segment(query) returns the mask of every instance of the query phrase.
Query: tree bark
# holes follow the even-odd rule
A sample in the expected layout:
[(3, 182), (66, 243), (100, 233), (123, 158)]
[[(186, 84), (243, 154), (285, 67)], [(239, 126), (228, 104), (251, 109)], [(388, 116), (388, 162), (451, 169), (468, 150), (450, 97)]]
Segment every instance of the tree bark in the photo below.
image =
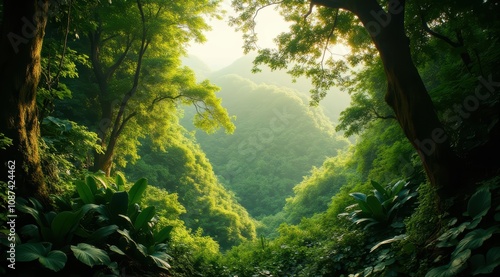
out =
[(1, 158), (1, 180), (8, 182), (8, 161), (15, 161), (15, 183), (17, 196), (29, 197), (34, 196), (44, 203), (48, 203), (48, 191), (41, 168), (38, 139), (40, 134), (39, 124), (37, 116), (36, 91), (40, 76), (41, 69), (40, 62), (40, 56), (47, 19), (48, 1), (17, 0), (17, 1), (3, 1), (3, 15), (1, 29), (2, 35), (0, 49), (0, 81), (2, 100), (0, 104), (0, 131), (13, 140), (13, 145), (2, 151)]
[(389, 5), (388, 12), (384, 11), (375, 1), (365, 1), (362, 5), (354, 6), (353, 10), (370, 34), (383, 63), (388, 85), (385, 101), (394, 110), (397, 119), (406, 136), (417, 151), (423, 164), (430, 183), (435, 186), (441, 199), (446, 199), (453, 196), (464, 188), (461, 184), (459, 176), (458, 159), (451, 148), (449, 138), (435, 111), (433, 103), (411, 57), (410, 42), (404, 31), (404, 1), (392, 1), (393, 5)]
[(458, 195), (465, 187), (465, 183), (460, 177), (460, 164), (450, 145), (450, 141), (435, 111), (433, 103), (423, 82), (412, 60), (409, 41), (404, 29), (405, 0), (395, 0), (387, 1), (387, 12), (374, 0), (311, 0), (311, 5), (319, 5), (331, 8), (340, 8), (350, 11), (358, 17), (370, 35), (383, 63), (388, 85), (385, 101), (394, 111), (397, 119), (406, 136), (418, 153), (425, 169), (429, 181), (437, 190), (439, 197), (443, 200)]
[(92, 170), (96, 171), (100, 170), (104, 172), (106, 176), (110, 176), (112, 168), (115, 151), (119, 138), (125, 126), (131, 118), (135, 116), (137, 112), (130, 112), (127, 116), (125, 112), (126, 111), (129, 100), (134, 96), (138, 89), (143, 57), (149, 45), (149, 41), (147, 37), (147, 29), (144, 21), (146, 21), (141, 1), (137, 0), (137, 6), (140, 13), (142, 26), (142, 32), (141, 41), (133, 77), (133, 83), (128, 91), (123, 96), (120, 101), (118, 111), (114, 114), (114, 103), (109, 100), (108, 82), (127, 57), (134, 41), (129, 34), (127, 37), (125, 48), (114, 64), (105, 69), (100, 59), (99, 51), (102, 46), (101, 30), (99, 25), (98, 31), (89, 34), (91, 49), (91, 59), (93, 70), (99, 86), (99, 99), (102, 111), (99, 127), (99, 136), (101, 140), (101, 145), (104, 149), (104, 153), (94, 153), (94, 162)]

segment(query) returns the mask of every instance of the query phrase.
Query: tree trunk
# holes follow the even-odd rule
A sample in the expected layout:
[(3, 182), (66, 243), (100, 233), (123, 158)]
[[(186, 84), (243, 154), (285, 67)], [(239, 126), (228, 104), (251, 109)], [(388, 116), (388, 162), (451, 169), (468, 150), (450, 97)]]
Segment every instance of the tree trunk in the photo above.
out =
[(17, 196), (35, 196), (44, 203), (48, 203), (48, 193), (42, 172), (38, 146), (38, 141), (40, 133), (36, 103), (36, 90), (40, 77), (40, 56), (47, 18), (48, 0), (39, 1), (18, 0), (14, 1), (3, 1), (3, 15), (1, 29), (2, 35), (0, 49), (0, 81), (2, 100), (0, 104), (1, 117), (0, 122), (0, 131), (13, 140), (13, 145), (2, 151), (1, 158), (1, 180), (8, 182), (8, 161), (15, 161), (15, 183)]
[(104, 153), (95, 153), (94, 156), (94, 160), (93, 171), (102, 171), (107, 175), (105, 176), (110, 176), (113, 162), (114, 152), (116, 145), (116, 144), (118, 137), (114, 136), (113, 136), (109, 138), (109, 141), (107, 145), (103, 145)]
[(142, 33), (141, 42), (131, 88), (122, 97), (119, 103), (119, 108), (115, 115), (113, 112), (114, 102), (109, 102), (108, 83), (118, 68), (122, 65), (128, 54), (134, 40), (128, 34), (127, 42), (123, 51), (112, 65), (107, 68), (104, 67), (100, 59), (100, 47), (102, 46), (101, 33), (101, 26), (99, 26), (95, 32), (89, 34), (91, 49), (91, 59), (93, 70), (99, 86), (99, 99), (102, 110), (101, 120), (99, 126), (99, 134), (104, 151), (104, 154), (98, 153), (94, 153), (94, 164), (92, 169), (96, 171), (100, 170), (110, 177), (116, 147), (119, 138), (125, 126), (131, 118), (135, 116), (137, 112), (133, 112), (126, 116), (125, 112), (128, 102), (137, 92), (141, 70), (143, 57), (148, 47), (147, 30), (141, 1), (137, 1), (138, 8), (141, 15), (142, 27)]
[(406, 136), (417, 151), (421, 159), (430, 183), (435, 186), (441, 199), (446, 199), (454, 195), (463, 188), (460, 181), (457, 158), (451, 149), (449, 139), (434, 109), (433, 103), (423, 82), (412, 60), (409, 44), (409, 40), (404, 31), (404, 1), (396, 2), (401, 4), (399, 7), (395, 5), (389, 8), (389, 12), (385, 12), (375, 1), (366, 1), (362, 5), (353, 8), (353, 12), (358, 16), (370, 34), (382, 60), (388, 84), (387, 92), (385, 98), (388, 105), (394, 110), (396, 117)]

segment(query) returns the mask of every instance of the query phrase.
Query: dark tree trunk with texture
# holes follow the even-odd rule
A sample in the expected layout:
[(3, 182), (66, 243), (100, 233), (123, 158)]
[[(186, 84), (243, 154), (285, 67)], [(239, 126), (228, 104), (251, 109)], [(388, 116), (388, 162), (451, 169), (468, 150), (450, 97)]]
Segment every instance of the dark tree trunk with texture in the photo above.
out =
[(388, 85), (387, 93), (385, 99), (388, 105), (394, 110), (396, 117), (406, 136), (418, 152), (430, 183), (437, 188), (439, 197), (443, 200), (458, 195), (465, 188), (465, 184), (460, 177), (460, 164), (450, 145), (450, 141), (434, 109), (434, 105), (422, 80), (412, 60), (408, 38), (404, 31), (405, 0), (397, 0), (387, 1), (387, 11), (382, 8), (376, 0), (312, 0), (311, 3), (331, 8), (340, 8), (350, 11), (358, 17), (370, 35), (378, 51), (383, 63)]
[(13, 145), (1, 151), (1, 181), (11, 181), (8, 177), (8, 167), (9, 161), (15, 162), (15, 172), (12, 174), (15, 178), (16, 195), (25, 197), (34, 196), (44, 203), (48, 203), (48, 194), (41, 167), (38, 145), (40, 132), (36, 106), (36, 89), (39, 81), (41, 69), (40, 62), (40, 56), (47, 18), (48, 0), (40, 1), (17, 0), (15, 1), (3, 1), (3, 15), (1, 28), (0, 63), (0, 80), (1, 92), (0, 110), (1, 114), (0, 125), (0, 132), (13, 140)]
[(393, 5), (389, 5), (388, 12), (384, 11), (375, 1), (366, 1), (361, 5), (354, 7), (353, 11), (360, 19), (370, 34), (383, 63), (388, 86), (385, 98), (388, 105), (394, 110), (396, 117), (406, 136), (417, 151), (422, 162), (429, 180), (438, 190), (438, 194), (442, 200), (451, 197), (463, 189), (459, 176), (458, 161), (450, 145), (450, 140), (435, 111), (433, 103), (411, 57), (409, 39), (404, 32), (404, 1), (392, 1)]

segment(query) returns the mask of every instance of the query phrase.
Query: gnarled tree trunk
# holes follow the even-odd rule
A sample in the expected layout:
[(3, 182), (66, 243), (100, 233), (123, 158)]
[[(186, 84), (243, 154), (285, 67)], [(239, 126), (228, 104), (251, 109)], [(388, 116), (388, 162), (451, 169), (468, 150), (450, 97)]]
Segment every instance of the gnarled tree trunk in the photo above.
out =
[(388, 87), (385, 99), (388, 105), (394, 110), (396, 117), (406, 136), (417, 151), (421, 159), (430, 183), (435, 186), (441, 199), (445, 199), (454, 195), (464, 187), (460, 179), (457, 159), (451, 148), (449, 139), (437, 115), (427, 90), (412, 60), (409, 44), (409, 40), (405, 33), (404, 26), (405, 0), (388, 1), (387, 11), (383, 9), (376, 0), (313, 0), (312, 3), (332, 8), (340, 8), (348, 10), (356, 15), (369, 33), (378, 51), (384, 66)]
[(15, 176), (16, 195), (21, 196), (35, 196), (43, 202), (48, 204), (48, 194), (41, 168), (38, 145), (39, 133), (40, 133), (36, 107), (36, 90), (40, 76), (40, 56), (47, 18), (48, 0), (39, 1), (27, 0), (3, 1), (3, 15), (1, 28), (0, 63), (0, 91), (1, 95), (0, 108), (1, 117), (0, 122), (0, 131), (13, 140), (13, 145), (2, 151), (1, 158), (1, 170), (0, 175), (2, 180), (8, 182), (8, 161), (15, 161), (15, 170), (12, 175)]
[(356, 13), (370, 34), (383, 63), (388, 85), (385, 101), (394, 110), (396, 117), (406, 136), (419, 154), (429, 180), (438, 190), (439, 196), (443, 199), (450, 197), (457, 191), (459, 184), (457, 176), (457, 159), (451, 148), (449, 139), (435, 111), (433, 103), (411, 57), (409, 39), (404, 32), (404, 1), (393, 1), (394, 5), (389, 5), (387, 13), (374, 1), (366, 1), (369, 3), (359, 9)]

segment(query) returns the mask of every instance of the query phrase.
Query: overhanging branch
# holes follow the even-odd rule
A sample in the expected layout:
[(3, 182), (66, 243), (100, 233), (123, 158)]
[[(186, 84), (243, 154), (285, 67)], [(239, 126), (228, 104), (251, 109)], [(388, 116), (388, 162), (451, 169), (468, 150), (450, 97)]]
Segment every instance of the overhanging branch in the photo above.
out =
[(333, 8), (348, 9), (349, 0), (312, 0), (310, 1), (311, 5), (310, 10), (312, 13), (312, 6), (317, 5), (317, 6), (321, 6), (329, 8)]

